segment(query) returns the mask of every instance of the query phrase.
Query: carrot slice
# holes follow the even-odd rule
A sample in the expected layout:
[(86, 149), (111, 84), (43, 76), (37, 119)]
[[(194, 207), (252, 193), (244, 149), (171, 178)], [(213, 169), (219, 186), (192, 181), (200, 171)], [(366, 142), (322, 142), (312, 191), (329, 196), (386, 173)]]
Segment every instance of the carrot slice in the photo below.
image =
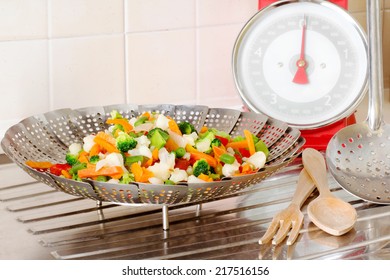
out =
[(212, 182), (213, 180), (212, 178), (205, 174), (201, 173), (198, 177), (200, 179), (207, 182)]
[(104, 140), (114, 146), (116, 145), (116, 141), (114, 137), (109, 134), (106, 133), (102, 131), (98, 132), (95, 138), (99, 138)]
[(179, 149), (179, 145), (170, 137), (166, 142), (165, 147), (169, 152), (175, 151), (178, 147)]
[(253, 139), (252, 134), (250, 131), (245, 129), (244, 132), (243, 130), (246, 139), (250, 155), (253, 155), (256, 151)]
[[(98, 144), (101, 148), (102, 149), (110, 153), (115, 152), (119, 153), (119, 151), (116, 147), (115, 144), (113, 144), (103, 138), (97, 136), (94, 138), (94, 142)], [(115, 139), (114, 140), (115, 142)]]
[(72, 178), (72, 174), (71, 176), (70, 173), (66, 170), (62, 170), (61, 173), (65, 178), (70, 179)]
[(201, 128), (199, 132), (200, 133), (204, 133), (209, 129), (205, 126), (201, 127)]
[(226, 146), (228, 149), (229, 147), (235, 150), (237, 150), (243, 148), (248, 148), (248, 144), (247, 140), (243, 140), (241, 141), (237, 141), (229, 142)]
[(89, 162), (88, 157), (88, 153), (84, 151), (80, 152), (78, 159), (79, 162), (83, 163), (87, 163)]
[(123, 175), (123, 171), (122, 167), (119, 166), (103, 167), (96, 171), (95, 165), (88, 165), (86, 169), (82, 169), (78, 171), (78, 176), (81, 178), (88, 178), (100, 176), (107, 176), (115, 178), (119, 178)]
[(117, 124), (121, 125), (124, 129), (126, 133), (127, 133), (133, 130), (133, 126), (131, 125), (127, 119), (107, 119), (106, 123), (109, 124)]
[(214, 157), (218, 162), (220, 157), (220, 156), (225, 153), (226, 153), (226, 149), (219, 147), (215, 146), (211, 147), (213, 148)]
[(41, 161), (34, 161), (28, 160), (24, 163), (27, 165), (32, 168), (37, 169), (46, 169), (50, 168), (53, 164), (50, 162), (45, 161), (39, 162)]
[(154, 176), (154, 174), (150, 171), (143, 167), (142, 167), (137, 163), (133, 163), (131, 166), (131, 171), (134, 175), (134, 178), (136, 182), (138, 182), (147, 183), (149, 179), (150, 178)]
[(179, 128), (178, 124), (173, 120), (172, 119), (168, 121), (168, 125), (170, 130), (180, 135), (182, 135), (182, 133)]
[(96, 142), (92, 147), (89, 152), (89, 156), (91, 156), (98, 155), (101, 151), (100, 147)]

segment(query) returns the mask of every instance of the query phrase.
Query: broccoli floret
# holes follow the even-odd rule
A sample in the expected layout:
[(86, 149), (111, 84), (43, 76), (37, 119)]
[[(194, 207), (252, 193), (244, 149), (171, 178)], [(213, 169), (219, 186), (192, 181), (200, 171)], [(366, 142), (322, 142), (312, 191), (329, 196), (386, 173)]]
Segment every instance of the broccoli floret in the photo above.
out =
[(78, 164), (78, 154), (74, 154), (68, 153), (66, 155), (66, 162), (70, 165), (72, 166), (76, 164), (77, 162)]
[(204, 173), (202, 174), (208, 175), (210, 171), (210, 166), (205, 159), (200, 159), (195, 162), (193, 166), (193, 175), (197, 177), (201, 174)]
[(212, 140), (211, 143), (211, 147), (215, 146), (220, 147), (222, 145), (221, 141), (217, 138), (216, 138)]
[(125, 173), (119, 181), (120, 184), (128, 184), (135, 181), (134, 177), (133, 175), (129, 173)]
[(91, 162), (89, 163), (96, 164), (100, 159), (99, 155), (94, 155), (92, 156), (91, 156), (89, 160)]
[(116, 139), (116, 146), (119, 150), (119, 151), (123, 152), (123, 153), (135, 148), (137, 145), (137, 141), (132, 137), (128, 134), (123, 132), (124, 133), (119, 133), (118, 137)]
[(147, 135), (148, 138), (151, 142), (151, 146), (153, 146), (157, 149), (159, 149), (165, 146), (167, 139), (168, 141), (169, 136), (168, 132), (157, 127), (153, 129), (149, 131), (149, 132)]
[(196, 131), (195, 127), (190, 123), (185, 121), (180, 123), (179, 122), (178, 126), (180, 130), (182, 133), (183, 134), (191, 134), (192, 132), (196, 132)]
[(111, 118), (114, 119), (120, 119), (124, 117), (116, 110), (114, 110), (110, 112)]

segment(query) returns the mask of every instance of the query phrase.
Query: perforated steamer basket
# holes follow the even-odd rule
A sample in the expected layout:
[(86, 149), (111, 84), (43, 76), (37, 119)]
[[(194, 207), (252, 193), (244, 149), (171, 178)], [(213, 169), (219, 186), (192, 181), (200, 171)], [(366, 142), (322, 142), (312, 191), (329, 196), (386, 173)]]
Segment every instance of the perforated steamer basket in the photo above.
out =
[[(189, 203), (200, 203), (236, 193), (250, 186), (259, 182), (284, 167), (292, 161), (300, 154), (305, 140), (300, 135), (299, 130), (290, 127), (284, 123), (261, 114), (230, 109), (215, 108), (199, 105), (194, 106), (184, 105), (145, 105), (120, 104), (101, 107), (92, 107), (77, 109), (61, 109), (29, 117), (8, 129), (1, 143), (3, 149), (7, 156), (32, 177), (60, 191), (73, 195), (95, 200), (100, 203), (105, 202), (128, 205), (158, 205), (163, 207), (164, 228), (167, 228), (167, 206)], [(55, 163), (64, 163), (69, 145), (75, 142), (82, 143), (84, 137), (108, 128), (106, 121), (110, 116), (110, 112), (115, 109), (119, 111), (127, 119), (135, 117), (145, 112), (155, 112), (170, 116), (178, 122), (187, 121), (193, 124), (198, 131), (203, 126), (228, 132), (232, 136), (243, 135), (243, 130), (247, 129), (264, 141), (270, 151), (265, 167), (253, 174), (225, 178), (220, 181), (204, 183), (188, 183), (184, 182), (177, 185), (155, 185), (143, 183), (117, 184), (89, 180), (77, 181), (38, 171), (29, 167), (24, 163), (28, 160), (39, 161), (49, 161)]]

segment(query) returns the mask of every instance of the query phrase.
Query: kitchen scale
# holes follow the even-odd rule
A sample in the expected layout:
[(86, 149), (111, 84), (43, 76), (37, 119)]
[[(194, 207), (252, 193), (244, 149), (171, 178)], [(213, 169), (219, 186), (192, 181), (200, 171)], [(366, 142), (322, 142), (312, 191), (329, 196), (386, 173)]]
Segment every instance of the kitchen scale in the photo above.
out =
[(343, 127), (356, 122), (354, 112), (367, 91), (368, 64), (366, 35), (357, 21), (346, 10), (348, 1), (299, 1), (295, 0), (275, 1), (259, 1), (260, 10), (247, 22), (237, 37), (233, 52), (233, 76), (240, 95), (249, 110), (264, 114), (287, 123), (301, 130), (302, 134), (306, 139), (306, 146), (320, 150), (325, 150), (331, 137)]

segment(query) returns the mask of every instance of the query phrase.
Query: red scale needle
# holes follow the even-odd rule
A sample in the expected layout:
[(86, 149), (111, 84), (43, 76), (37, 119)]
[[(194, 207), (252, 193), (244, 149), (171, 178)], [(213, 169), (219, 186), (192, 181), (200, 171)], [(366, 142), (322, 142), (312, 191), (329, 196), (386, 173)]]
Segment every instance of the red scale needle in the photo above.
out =
[(304, 17), (302, 28), (301, 48), (300, 57), (296, 63), (297, 67), (298, 67), (292, 82), (299, 84), (306, 84), (308, 83), (308, 79), (306, 71), (307, 63), (305, 59), (305, 46), (306, 26), (306, 18)]

